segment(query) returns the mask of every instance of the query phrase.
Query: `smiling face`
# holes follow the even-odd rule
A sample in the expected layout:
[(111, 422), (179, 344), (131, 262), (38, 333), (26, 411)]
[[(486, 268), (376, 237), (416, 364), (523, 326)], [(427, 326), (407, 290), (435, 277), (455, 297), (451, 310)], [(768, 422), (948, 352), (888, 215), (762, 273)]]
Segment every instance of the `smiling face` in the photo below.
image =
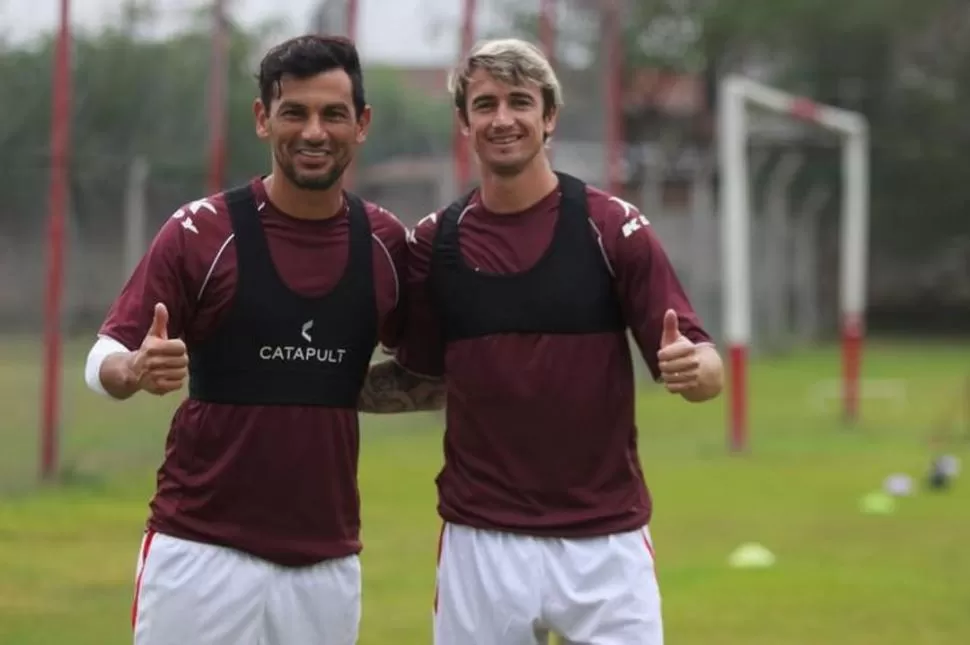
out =
[(477, 69), (468, 78), (465, 107), (466, 134), (471, 137), (474, 149), (484, 167), (495, 174), (506, 176), (518, 175), (539, 155), (543, 153), (544, 142), (555, 130), (555, 111), (545, 107), (541, 88), (535, 82), (527, 81), (517, 85), (508, 83), (496, 78), (484, 69)]
[(516, 176), (544, 153), (544, 145), (555, 129), (558, 112), (562, 104), (561, 87), (551, 66), (540, 50), (530, 43), (517, 39), (500, 39), (483, 42), (476, 46), (448, 80), (457, 113), (465, 134), (469, 137), (483, 170), (500, 176)]
[(270, 143), (273, 154), (273, 173), (281, 174), (295, 186), (305, 190), (327, 190), (336, 185), (353, 159), (357, 148), (365, 140), (370, 118), (370, 107), (365, 107), (360, 115), (356, 114), (351, 77), (343, 70), (338, 68), (305, 77), (283, 75), (279, 80), (277, 94), (266, 107), (262, 99), (257, 99), (254, 108), (258, 136)]

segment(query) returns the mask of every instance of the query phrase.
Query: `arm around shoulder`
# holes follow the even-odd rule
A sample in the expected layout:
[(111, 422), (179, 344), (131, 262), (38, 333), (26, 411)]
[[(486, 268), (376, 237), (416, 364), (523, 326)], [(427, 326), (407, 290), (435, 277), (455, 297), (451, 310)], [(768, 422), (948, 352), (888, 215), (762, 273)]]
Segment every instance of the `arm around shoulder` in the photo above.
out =
[(444, 350), (436, 312), (429, 299), (427, 279), (430, 267), (431, 242), (435, 228), (435, 215), (430, 215), (422, 219), (407, 238), (407, 269), (403, 287), (405, 307), (404, 321), (396, 358), (371, 365), (359, 398), (359, 411), (370, 413), (389, 413), (440, 410), (445, 406), (446, 388), (443, 375)]

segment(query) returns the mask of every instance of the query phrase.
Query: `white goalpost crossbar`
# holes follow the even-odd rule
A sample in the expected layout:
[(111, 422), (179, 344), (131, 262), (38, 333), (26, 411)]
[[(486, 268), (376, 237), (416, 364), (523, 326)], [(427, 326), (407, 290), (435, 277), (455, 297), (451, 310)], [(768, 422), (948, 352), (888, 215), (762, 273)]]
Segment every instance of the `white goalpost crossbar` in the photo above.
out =
[(861, 114), (821, 104), (786, 93), (740, 76), (728, 76), (720, 82), (718, 109), (718, 159), (721, 182), (720, 192), (723, 311), (724, 338), (728, 348), (729, 416), (729, 440), (732, 450), (743, 450), (747, 445), (749, 392), (747, 386), (748, 350), (751, 342), (752, 284), (750, 261), (750, 206), (747, 145), (749, 135), (748, 108), (754, 106), (811, 123), (842, 136), (842, 195), (839, 302), (842, 343), (842, 402), (845, 419), (853, 422), (858, 415), (860, 366), (865, 319), (868, 254), (869, 213), (869, 130), (867, 121)]

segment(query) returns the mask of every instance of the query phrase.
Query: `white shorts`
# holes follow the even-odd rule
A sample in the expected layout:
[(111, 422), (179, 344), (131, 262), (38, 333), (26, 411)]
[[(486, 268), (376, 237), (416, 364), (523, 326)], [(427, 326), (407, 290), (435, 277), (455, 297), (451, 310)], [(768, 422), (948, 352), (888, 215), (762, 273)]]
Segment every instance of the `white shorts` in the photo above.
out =
[(178, 539), (167, 535), (149, 532), (143, 540), (138, 562), (132, 617), (135, 645), (355, 645), (358, 633), (361, 589), (359, 558), (352, 556), (301, 568), (283, 567), (228, 548)]
[(539, 538), (447, 524), (443, 530), (438, 567), (434, 620), (434, 645), (545, 645), (553, 632), (566, 643), (577, 645), (663, 645), (660, 595), (655, 570), (652, 544), (648, 528), (630, 532), (585, 539)]

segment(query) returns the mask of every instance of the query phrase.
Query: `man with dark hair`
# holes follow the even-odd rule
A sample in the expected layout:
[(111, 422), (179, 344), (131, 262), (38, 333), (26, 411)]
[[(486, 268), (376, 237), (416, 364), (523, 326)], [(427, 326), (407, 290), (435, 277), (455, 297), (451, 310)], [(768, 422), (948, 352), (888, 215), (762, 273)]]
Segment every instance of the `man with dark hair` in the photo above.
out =
[(269, 50), (259, 67), (259, 98), (254, 101), (256, 133), (271, 146), (272, 172), (231, 190), (183, 205), (163, 226), (106, 317), (86, 365), (89, 388), (120, 400), (143, 390), (160, 396), (180, 389), (190, 375), (188, 397), (174, 414), (139, 559), (132, 618), (135, 645), (351, 645), (356, 642), (360, 612), (360, 525), (357, 481), (359, 392), (377, 343), (393, 348), (399, 338), (399, 275), (403, 275), (407, 231), (392, 214), (341, 189), (343, 175), (366, 136), (371, 114), (365, 102), (360, 63), (354, 45), (345, 39), (304, 35)]
[(434, 610), (435, 645), (545, 645), (551, 632), (565, 643), (663, 645), (660, 595), (650, 531), (653, 504), (641, 473), (634, 408), (634, 376), (627, 330), (631, 333), (653, 375), (671, 392), (693, 402), (708, 401), (721, 393), (722, 364), (648, 222), (631, 204), (552, 169), (544, 144), (553, 134), (563, 101), (560, 83), (547, 59), (535, 46), (515, 38), (482, 42), (461, 62), (450, 83), (458, 118), (479, 161), (480, 187), (417, 224), (409, 239), (408, 322), (396, 359), (372, 366), (362, 397), (364, 411), (387, 412), (432, 408), (443, 389), (447, 391), (444, 466), (438, 478), (438, 510), (443, 520)]

